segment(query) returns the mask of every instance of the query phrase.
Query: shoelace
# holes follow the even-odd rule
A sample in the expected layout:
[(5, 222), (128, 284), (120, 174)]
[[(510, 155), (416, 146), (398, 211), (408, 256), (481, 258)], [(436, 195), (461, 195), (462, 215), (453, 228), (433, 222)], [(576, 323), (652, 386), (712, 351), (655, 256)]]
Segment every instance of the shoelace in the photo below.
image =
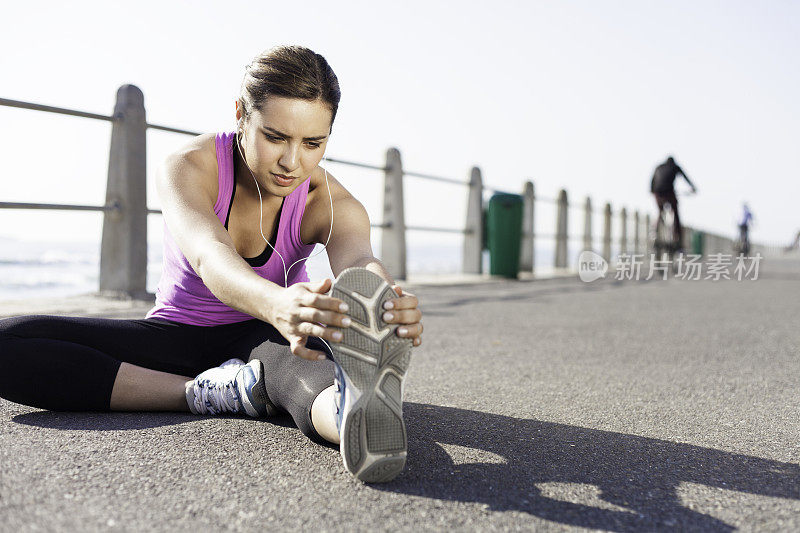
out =
[(212, 382), (207, 379), (195, 383), (195, 407), (197, 411), (204, 414), (209, 413), (215, 415), (224, 412), (238, 412), (241, 407), (241, 403), (239, 399), (238, 393), (233, 382)]

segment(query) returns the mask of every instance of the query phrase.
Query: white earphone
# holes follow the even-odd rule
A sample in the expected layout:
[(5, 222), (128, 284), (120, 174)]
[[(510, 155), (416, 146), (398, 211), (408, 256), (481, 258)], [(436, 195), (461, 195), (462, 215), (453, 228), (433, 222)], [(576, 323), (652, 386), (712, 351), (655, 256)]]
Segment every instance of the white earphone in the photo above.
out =
[[(255, 182), (259, 196), (260, 215), (259, 222), (261, 235), (264, 240), (281, 259), (283, 266), (285, 277), (285, 288), (288, 288), (288, 271), (296, 264), (301, 261), (304, 261), (321, 253), (325, 250), (332, 234), (333, 222), (333, 206), (332, 197), (329, 186), (327, 174), (327, 170), (323, 168), (325, 172), (326, 186), (329, 194), (331, 209), (331, 225), (326, 243), (320, 251), (306, 258), (298, 260), (286, 269), (285, 261), (282, 256), (269, 242), (263, 234), (263, 210), (262, 199), (258, 182), (248, 164), (241, 150), (238, 137), (240, 131), (244, 137), (244, 130), (242, 126), (242, 119), (239, 118), (237, 135), (235, 140), (241, 157), (251, 174)], [(326, 161), (325, 156), (322, 161)]]

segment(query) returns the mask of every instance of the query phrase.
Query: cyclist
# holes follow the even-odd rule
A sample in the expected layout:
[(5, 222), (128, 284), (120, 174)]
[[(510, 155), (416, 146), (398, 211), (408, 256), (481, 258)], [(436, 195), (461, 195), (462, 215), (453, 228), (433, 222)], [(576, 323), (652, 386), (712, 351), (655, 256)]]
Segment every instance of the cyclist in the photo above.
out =
[(743, 205), (743, 212), (738, 226), (740, 231), (739, 240), (739, 252), (746, 255), (749, 253), (749, 226), (752, 224), (753, 216), (746, 201)]
[(800, 248), (800, 232), (799, 230), (793, 241), (789, 246), (785, 248), (785, 251), (791, 251), (791, 250)]
[(685, 173), (682, 168), (675, 163), (674, 158), (670, 155), (665, 162), (657, 166), (651, 180), (651, 192), (655, 197), (659, 212), (658, 215), (660, 219), (665, 204), (669, 203), (674, 213), (674, 227), (673, 231), (675, 240), (678, 244), (679, 252), (683, 250), (682, 243), (682, 227), (680, 221), (678, 210), (678, 203), (675, 192), (674, 186), (674, 182), (678, 174), (681, 174), (687, 182), (692, 188), (692, 192), (696, 193), (697, 189)]

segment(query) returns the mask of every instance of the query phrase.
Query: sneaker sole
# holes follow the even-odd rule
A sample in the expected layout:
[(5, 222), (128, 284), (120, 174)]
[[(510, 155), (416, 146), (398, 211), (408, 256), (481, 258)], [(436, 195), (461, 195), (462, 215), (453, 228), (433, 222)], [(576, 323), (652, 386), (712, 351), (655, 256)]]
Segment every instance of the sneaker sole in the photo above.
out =
[(397, 476), (405, 466), (407, 449), (407, 435), (402, 413), (403, 382), (410, 362), (412, 340), (396, 336), (397, 325), (386, 323), (382, 318), (384, 302), (398, 297), (383, 278), (361, 267), (353, 267), (342, 271), (333, 284), (330, 295), (347, 303), (349, 307), (348, 315), (352, 320), (350, 328), (342, 328), (343, 338), (341, 342), (330, 344), (333, 358), (343, 370), (347, 390), (340, 442), (340, 449), (345, 468), (362, 482), (386, 482)]

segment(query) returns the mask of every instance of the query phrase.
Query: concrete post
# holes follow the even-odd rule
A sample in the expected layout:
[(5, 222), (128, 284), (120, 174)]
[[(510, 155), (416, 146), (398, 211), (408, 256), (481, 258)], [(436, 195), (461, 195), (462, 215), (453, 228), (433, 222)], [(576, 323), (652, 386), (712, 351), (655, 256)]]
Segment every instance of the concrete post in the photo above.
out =
[(106, 205), (118, 203), (120, 210), (104, 212), (101, 246), (99, 292), (111, 295), (138, 298), (146, 298), (147, 266), (147, 211), (146, 188), (146, 121), (143, 94), (139, 88), (133, 85), (123, 85), (118, 89), (114, 111), (107, 179)]
[(683, 226), (683, 243), (685, 251), (690, 254), (693, 253), (692, 245), (694, 238), (694, 229), (690, 227)]
[(689, 231), (684, 231), (682, 234), (682, 241), (679, 245), (686, 251), (691, 251), (692, 238), (692, 234), (691, 230)]
[(566, 190), (562, 189), (559, 193), (557, 201), (556, 241), (555, 268), (566, 268), (567, 264), (568, 248), (568, 202)]
[(651, 224), (651, 217), (649, 213), (645, 217), (645, 231), (646, 239), (645, 252), (648, 258), (650, 254), (654, 252), (652, 248), (653, 240), (651, 237), (651, 233), (652, 229)]
[(585, 250), (593, 250), (592, 233), (592, 206), (590, 197), (587, 197), (585, 202), (584, 213), (584, 225), (583, 248)]
[(531, 181), (526, 181), (523, 190), (523, 227), (521, 247), (520, 266), (520, 271), (533, 273), (535, 266), (534, 227), (534, 203), (535, 199), (534, 186)]
[(627, 228), (627, 211), (624, 206), (621, 211), (621, 223), (620, 246), (620, 253), (627, 253), (627, 237), (628, 233)]
[(383, 221), (385, 225), (382, 229), (381, 250), (381, 261), (394, 279), (405, 280), (407, 275), (406, 266), (406, 233), (404, 213), (403, 186), (403, 171), (400, 151), (393, 147), (387, 150), (386, 159), (384, 184)]
[(641, 226), (640, 214), (637, 209), (634, 213), (634, 254), (637, 254), (641, 253), (640, 244), (640, 224)]
[(611, 261), (611, 227), (612, 211), (610, 203), (606, 203), (604, 209), (604, 222), (603, 245), (603, 258), (610, 263)]
[(484, 236), (483, 189), (481, 172), (479, 167), (472, 167), (470, 176), (467, 211), (467, 218), (465, 227), (468, 232), (464, 237), (462, 260), (462, 273), (477, 274), (482, 273), (482, 255)]

